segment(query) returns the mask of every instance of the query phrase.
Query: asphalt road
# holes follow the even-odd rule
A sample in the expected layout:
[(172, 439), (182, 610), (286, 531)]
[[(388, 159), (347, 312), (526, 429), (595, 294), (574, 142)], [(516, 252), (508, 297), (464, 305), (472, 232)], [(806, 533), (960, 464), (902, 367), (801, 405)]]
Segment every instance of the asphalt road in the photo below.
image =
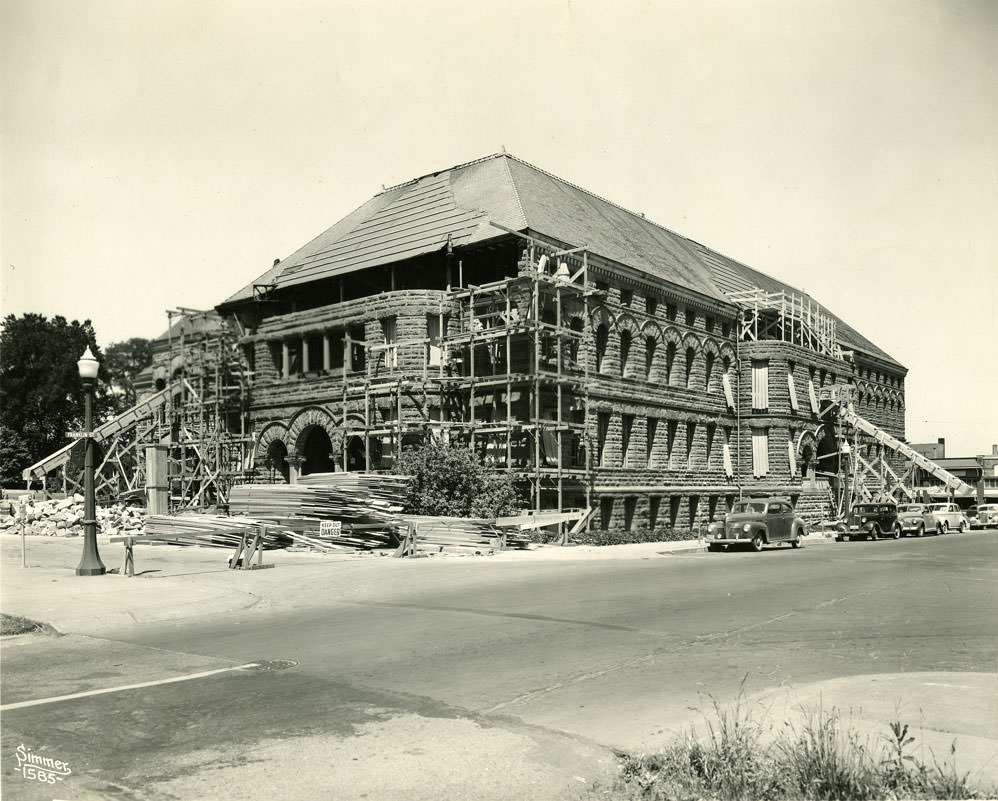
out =
[[(201, 617), (128, 628), (109, 638), (40, 638), (4, 648), (3, 704), (132, 684), (144, 677), (224, 671), (202, 678), (3, 711), (4, 797), (11, 798), (326, 798), (571, 798), (614, 769), (611, 749), (653, 749), (696, 721), (712, 702), (853, 677), (912, 675), (911, 696), (925, 691), (916, 676), (993, 673), (998, 665), (998, 532), (968, 535), (767, 549), (761, 554), (684, 552), (640, 560), (516, 562), (422, 560), (373, 562), (344, 581), (334, 570), (301, 578), (291, 604), (277, 597), (216, 619)], [(56, 789), (32, 785), (10, 771), (13, 747), (29, 742), (73, 766), (73, 774)], [(948, 730), (994, 738), (995, 705), (965, 709), (954, 701)]]

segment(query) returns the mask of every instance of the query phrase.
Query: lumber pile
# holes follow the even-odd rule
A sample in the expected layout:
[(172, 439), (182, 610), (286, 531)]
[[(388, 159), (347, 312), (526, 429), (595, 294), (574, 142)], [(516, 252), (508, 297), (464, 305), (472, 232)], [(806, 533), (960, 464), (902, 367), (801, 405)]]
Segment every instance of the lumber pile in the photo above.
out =
[(400, 518), (402, 522), (413, 527), (415, 532), (415, 545), (417, 551), (434, 552), (451, 549), (485, 553), (510, 547), (525, 548), (529, 542), (526, 537), (507, 528), (498, 526), (491, 520), (450, 517), (404, 515)]
[(262, 532), (263, 549), (285, 548), (293, 542), (294, 533), (290, 529), (277, 525), (274, 521), (244, 517), (223, 517), (198, 514), (180, 515), (150, 515), (146, 517), (142, 535), (164, 539), (183, 544), (193, 544), (217, 547), (236, 547), (241, 541), (243, 536), (248, 533)]
[(399, 495), (389, 499), (387, 492), (368, 492), (360, 486), (332, 486), (300, 483), (293, 485), (270, 485), (250, 484), (233, 487), (230, 491), (229, 509), (232, 514), (266, 518), (292, 518), (299, 517), (367, 524), (390, 521), (401, 508), (398, 502)]

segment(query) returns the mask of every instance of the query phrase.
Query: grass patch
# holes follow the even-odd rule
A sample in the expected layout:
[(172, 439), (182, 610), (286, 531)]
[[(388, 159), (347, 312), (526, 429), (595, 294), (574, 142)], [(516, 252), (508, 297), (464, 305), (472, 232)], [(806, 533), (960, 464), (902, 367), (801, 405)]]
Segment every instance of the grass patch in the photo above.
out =
[(45, 630), (44, 624), (41, 624), (23, 617), (4, 614), (0, 614), (0, 636), (9, 636)]
[(986, 792), (968, 785), (967, 776), (956, 771), (955, 745), (942, 763), (933, 754), (929, 765), (911, 753), (915, 740), (906, 724), (894, 720), (886, 724), (884, 734), (873, 742), (846, 726), (837, 710), (808, 709), (798, 727), (788, 724), (780, 729), (751, 713), (741, 692), (733, 708), (723, 709), (714, 700), (712, 714), (705, 714), (700, 733), (685, 733), (656, 754), (623, 757), (619, 776), (610, 786), (593, 785), (584, 797), (589, 801), (747, 801), (751, 799), (837, 801), (857, 801), (869, 799), (973, 799), (994, 797), (994, 787)]

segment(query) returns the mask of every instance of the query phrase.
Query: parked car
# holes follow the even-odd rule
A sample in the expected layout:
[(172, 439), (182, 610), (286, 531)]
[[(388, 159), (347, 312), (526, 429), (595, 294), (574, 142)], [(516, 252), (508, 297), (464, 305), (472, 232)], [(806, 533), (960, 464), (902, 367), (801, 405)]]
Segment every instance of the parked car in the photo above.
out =
[(712, 523), (708, 529), (708, 550), (715, 551), (735, 546), (747, 546), (759, 552), (765, 544), (789, 542), (794, 549), (800, 547), (802, 538), (808, 534), (807, 526), (803, 519), (797, 516), (789, 499), (785, 497), (770, 497), (737, 501), (723, 520)]
[(935, 530), (938, 534), (943, 534), (955, 529), (962, 533), (969, 525), (959, 506), (953, 503), (930, 503), (923, 514), (923, 520), (927, 530)]
[[(926, 528), (923, 516), (928, 507), (928, 504), (920, 503), (912, 503), (898, 506), (897, 511), (898, 519), (904, 536), (915, 536), (922, 537), (926, 532)], [(934, 533), (935, 529), (929, 529)]]
[[(967, 510), (965, 515), (968, 519), (969, 524), (972, 529), (977, 528), (998, 527), (998, 504), (983, 504)], [(974, 517), (970, 514), (972, 510), (975, 512)]]
[(897, 504), (884, 502), (858, 504), (854, 505), (836, 537), (836, 541), (848, 541), (852, 539), (862, 539), (873, 540), (883, 537), (889, 537), (897, 539), (901, 536), (902, 526), (898, 519)]

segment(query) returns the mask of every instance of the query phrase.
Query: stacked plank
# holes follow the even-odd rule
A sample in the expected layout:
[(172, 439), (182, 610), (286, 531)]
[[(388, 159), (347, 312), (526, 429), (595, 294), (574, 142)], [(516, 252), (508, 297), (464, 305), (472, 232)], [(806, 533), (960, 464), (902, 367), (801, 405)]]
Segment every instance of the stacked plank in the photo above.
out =
[(193, 544), (220, 547), (236, 547), (245, 534), (255, 535), (258, 530), (263, 532), (262, 542), (265, 549), (285, 548), (293, 542), (293, 532), (287, 528), (275, 525), (275, 521), (245, 517), (220, 517), (196, 514), (170, 516), (166, 515), (150, 515), (146, 517), (142, 532), (144, 536), (185, 544)]
[[(399, 543), (397, 514), (402, 508), (399, 502), (405, 494), (406, 477), (356, 473), (310, 474), (296, 485), (244, 485), (231, 488), (229, 499), (230, 513), (277, 521), (296, 532), (296, 544), (323, 550), (361, 549), (366, 550), (397, 547)], [(322, 532), (320, 524), (326, 521), (340, 521), (337, 533)]]
[(355, 472), (335, 472), (310, 474), (299, 479), (299, 485), (335, 491), (345, 498), (350, 498), (359, 503), (367, 503), (374, 509), (392, 514), (402, 512), (402, 502), (406, 495), (410, 480), (408, 476)]
[(476, 552), (487, 552), (508, 547), (526, 547), (528, 539), (503, 527), (497, 526), (493, 520), (450, 517), (404, 515), (400, 518), (402, 522), (414, 527), (416, 548), (418, 551), (465, 550)]
[(256, 485), (246, 484), (230, 489), (229, 508), (233, 514), (267, 518), (290, 518), (301, 517), (359, 523), (389, 522), (400, 508), (397, 504), (350, 489), (300, 484), (290, 485)]

